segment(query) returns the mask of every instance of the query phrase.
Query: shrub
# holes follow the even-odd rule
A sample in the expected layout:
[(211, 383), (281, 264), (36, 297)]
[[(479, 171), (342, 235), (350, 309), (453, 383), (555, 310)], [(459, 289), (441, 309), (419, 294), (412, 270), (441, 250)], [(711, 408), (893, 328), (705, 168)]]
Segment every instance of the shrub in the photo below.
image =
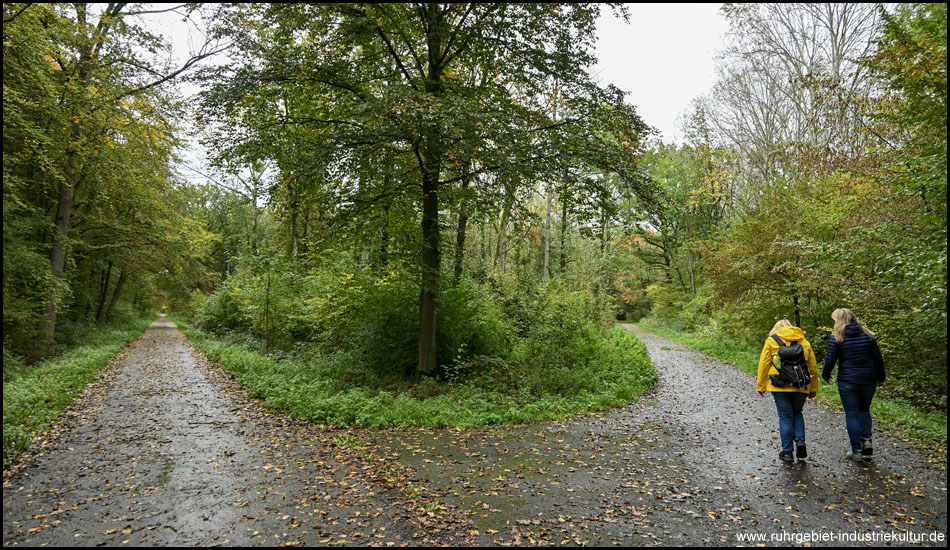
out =
[[(557, 418), (569, 414), (622, 406), (648, 388), (657, 379), (644, 347), (632, 333), (619, 328), (606, 335), (601, 331), (592, 331), (586, 360), (573, 364), (559, 384), (544, 383), (544, 374), (552, 371), (537, 368), (537, 364), (514, 364), (497, 357), (471, 356), (456, 369), (449, 380), (429, 377), (388, 388), (378, 376), (353, 377), (352, 351), (278, 361), (235, 345), (219, 341), (182, 323), (182, 328), (204, 351), (208, 358), (234, 373), (237, 380), (248, 389), (251, 396), (263, 399), (266, 406), (318, 422), (378, 427), (397, 426), (470, 426), (528, 422)], [(528, 391), (532, 383), (536, 395)]]

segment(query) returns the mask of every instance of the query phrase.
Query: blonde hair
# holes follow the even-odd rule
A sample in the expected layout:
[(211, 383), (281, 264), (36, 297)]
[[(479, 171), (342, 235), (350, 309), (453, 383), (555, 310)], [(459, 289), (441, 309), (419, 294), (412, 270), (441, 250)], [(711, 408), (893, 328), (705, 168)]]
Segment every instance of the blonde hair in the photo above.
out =
[(834, 311), (831, 316), (834, 322), (833, 333), (838, 344), (843, 343), (845, 328), (849, 323), (854, 323), (858, 325), (861, 330), (872, 339), (876, 338), (875, 334), (864, 326), (850, 309), (840, 308)]
[(786, 319), (782, 319), (775, 323), (769, 335), (770, 336), (775, 334), (782, 328), (789, 327), (793, 326), (791, 322)]

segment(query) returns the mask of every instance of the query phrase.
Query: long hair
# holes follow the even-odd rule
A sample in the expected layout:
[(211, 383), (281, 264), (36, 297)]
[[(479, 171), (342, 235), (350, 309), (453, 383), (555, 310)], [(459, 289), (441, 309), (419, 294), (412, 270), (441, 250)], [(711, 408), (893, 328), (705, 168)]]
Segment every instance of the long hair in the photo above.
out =
[(791, 322), (787, 319), (783, 319), (776, 322), (769, 334), (771, 336), (777, 333), (781, 328), (793, 326)]
[(858, 325), (861, 330), (871, 338), (875, 339), (876, 335), (862, 324), (850, 309), (842, 308), (838, 308), (832, 314), (832, 318), (834, 322), (833, 333), (837, 343), (841, 344), (844, 340), (845, 327), (850, 323), (854, 323)]

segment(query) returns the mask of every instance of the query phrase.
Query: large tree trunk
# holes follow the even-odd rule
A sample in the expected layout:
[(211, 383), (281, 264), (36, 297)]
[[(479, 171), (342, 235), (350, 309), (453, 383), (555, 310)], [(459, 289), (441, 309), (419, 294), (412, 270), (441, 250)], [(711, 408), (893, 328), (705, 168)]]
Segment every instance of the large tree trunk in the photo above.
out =
[[(436, 344), (437, 322), (436, 315), (440, 273), (440, 245), (438, 185), (441, 173), (442, 154), (441, 131), (436, 125), (431, 125), (423, 130), (420, 153), (423, 194), (422, 231), (423, 256), (421, 296), (420, 301), (420, 325), (417, 372), (430, 375), (435, 373), (437, 368), (437, 348)], [(437, 98), (443, 92), (442, 37), (448, 35), (440, 6), (433, 4), (425, 4), (423, 9), (427, 20), (428, 72), (425, 84), (426, 92)]]
[(423, 174), (423, 214), (422, 219), (423, 251), (422, 282), (420, 312), (419, 356), (417, 371), (423, 374), (433, 374), (437, 368), (436, 345), (436, 313), (440, 266), (440, 236), (438, 222), (438, 171), (434, 174), (427, 172)]
[[(65, 262), (65, 241), (68, 231), (69, 221), (73, 198), (72, 189), (70, 184), (63, 182), (60, 186), (60, 193), (55, 224), (53, 243), (50, 255), (50, 261), (53, 277), (58, 277), (62, 274)], [(45, 312), (46, 320), (44, 333), (51, 343), (54, 339), (57, 316), (55, 290), (48, 297)]]
[[(67, 151), (66, 178), (59, 184), (59, 194), (54, 227), (52, 247), (50, 253), (50, 264), (53, 277), (58, 278), (62, 276), (64, 270), (66, 242), (70, 225), (75, 186), (79, 178), (78, 152), (72, 149), (77, 146), (82, 135), (80, 124), (74, 120), (71, 131), (72, 144)], [(57, 298), (53, 289), (47, 299), (45, 315), (45, 334), (48, 341), (52, 342), (54, 338), (57, 318), (56, 304)]]
[[(60, 183), (52, 246), (50, 253), (50, 263), (53, 278), (61, 278), (64, 269), (66, 244), (70, 225), (75, 189), (78, 184), (80, 172), (79, 163), (79, 150), (83, 135), (80, 119), (79, 109), (85, 106), (83, 101), (77, 101), (73, 109), (69, 143), (66, 150), (66, 161), (65, 180)], [(93, 42), (84, 43), (79, 46), (78, 77), (84, 91), (90, 88), (92, 78), (92, 69), (98, 55), (99, 48), (105, 39), (103, 31), (111, 24), (102, 20), (97, 30), (102, 36), (93, 36)], [(45, 336), (51, 343), (54, 339), (57, 317), (56, 307), (57, 297), (54, 289), (47, 299), (46, 309)], [(86, 37), (86, 3), (75, 3), (76, 15), (85, 41)], [(114, 10), (116, 6), (111, 4), (107, 12)], [(117, 14), (123, 4), (113, 13)]]

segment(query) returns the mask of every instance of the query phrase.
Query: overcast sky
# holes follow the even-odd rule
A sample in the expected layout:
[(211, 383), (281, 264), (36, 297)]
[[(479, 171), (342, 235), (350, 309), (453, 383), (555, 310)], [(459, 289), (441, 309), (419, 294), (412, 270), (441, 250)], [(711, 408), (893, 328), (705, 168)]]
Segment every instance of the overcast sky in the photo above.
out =
[(622, 19), (612, 16), (610, 9), (606, 9), (598, 22), (597, 73), (602, 79), (630, 93), (626, 100), (635, 106), (646, 123), (660, 130), (664, 141), (681, 140), (678, 118), (687, 108), (691, 100), (709, 91), (715, 78), (714, 61), (716, 52), (721, 46), (721, 39), (727, 29), (727, 24), (718, 11), (721, 4), (628, 4), (630, 23), (624, 23)]

